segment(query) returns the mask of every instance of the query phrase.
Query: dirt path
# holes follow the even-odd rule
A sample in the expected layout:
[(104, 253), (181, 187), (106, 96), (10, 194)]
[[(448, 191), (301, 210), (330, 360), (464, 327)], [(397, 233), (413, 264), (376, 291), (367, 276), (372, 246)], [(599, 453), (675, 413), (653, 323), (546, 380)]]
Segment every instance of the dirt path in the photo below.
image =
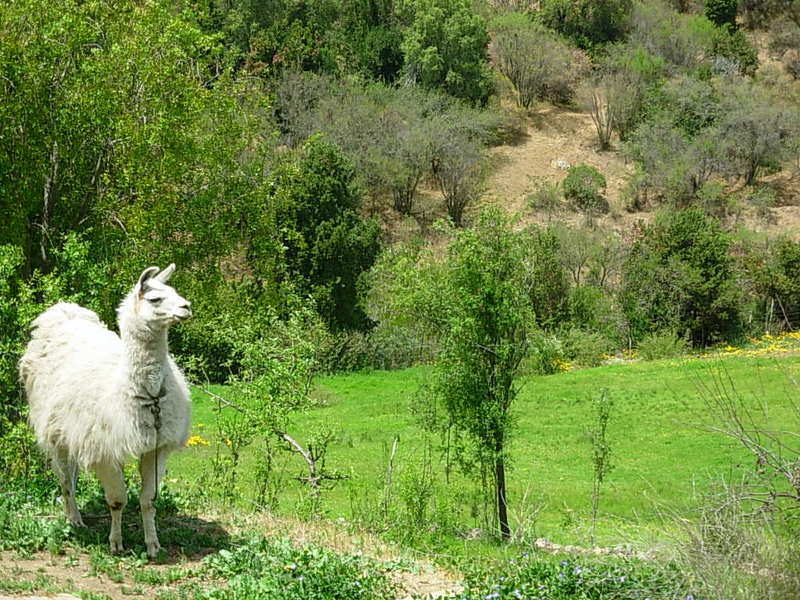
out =
[(565, 108), (546, 106), (535, 112), (529, 120), (526, 133), (515, 144), (499, 146), (491, 149), (495, 169), (489, 181), (489, 197), (513, 212), (526, 211), (526, 198), (534, 190), (537, 178), (559, 183), (565, 177), (567, 167), (585, 164), (597, 168), (605, 177), (607, 182), (607, 196), (613, 208), (621, 209), (620, 194), (628, 175), (634, 171), (632, 165), (626, 163), (616, 148), (599, 153), (595, 130), (590, 116), (586, 113), (575, 112)]

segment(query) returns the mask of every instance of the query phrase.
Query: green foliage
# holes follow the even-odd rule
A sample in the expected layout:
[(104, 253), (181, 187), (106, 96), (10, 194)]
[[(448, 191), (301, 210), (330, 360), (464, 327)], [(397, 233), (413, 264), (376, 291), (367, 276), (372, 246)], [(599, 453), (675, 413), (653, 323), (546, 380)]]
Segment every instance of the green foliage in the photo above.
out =
[(390, 82), (395, 80), (402, 65), (400, 46), (402, 33), (390, 2), (380, 1), (364, 3), (360, 2), (320, 0), (300, 3), (289, 0), (274, 0), (266, 4), (249, 0), (238, 0), (230, 3), (213, 2), (207, 27), (222, 34), (227, 49), (239, 69), (261, 76), (274, 76), (284, 71), (298, 69), (340, 75), (356, 73)]
[(289, 540), (272, 540), (254, 538), (232, 550), (223, 550), (206, 558), (202, 570), (212, 577), (225, 580), (226, 586), (199, 592), (196, 597), (209, 600), (243, 600), (256, 597), (267, 597), (282, 600), (376, 600), (394, 598), (393, 586), (385, 575), (379, 572), (378, 565), (360, 556), (342, 554), (311, 545), (296, 546)]
[(608, 202), (603, 195), (606, 188), (606, 179), (596, 168), (586, 165), (578, 165), (569, 168), (567, 174), (562, 183), (563, 192), (566, 199), (574, 204), (576, 209), (589, 215), (605, 214), (609, 210)]
[[(759, 65), (757, 50), (751, 43), (743, 31), (730, 25), (722, 25), (715, 33), (712, 43), (712, 51), (715, 56), (727, 58), (734, 62), (737, 72), (750, 76), (754, 75)], [(718, 67), (717, 70), (724, 70)]]
[(491, 24), (493, 31), (493, 49), (495, 53), (499, 70), (510, 79), (517, 92), (517, 104), (524, 108), (530, 108), (535, 100), (546, 100), (564, 104), (569, 103), (574, 94), (574, 83), (571, 71), (571, 48), (559, 38), (521, 14), (511, 13), (495, 19)]
[(488, 65), (488, 35), (485, 22), (480, 16), (472, 12), (471, 3), (467, 0), (405, 0), (400, 11), (408, 15), (409, 24), (405, 32), (402, 47), (404, 58), (404, 75), (406, 79), (429, 89), (440, 88), (449, 94), (477, 105), (485, 104), (492, 90), (492, 80)]
[(685, 337), (682, 337), (671, 331), (656, 331), (645, 336), (637, 343), (637, 352), (640, 357), (646, 360), (655, 360), (669, 358), (680, 357), (686, 355), (690, 348), (690, 344)]
[(551, 328), (567, 316), (566, 299), (569, 287), (567, 274), (560, 260), (560, 254), (563, 250), (561, 241), (553, 228), (540, 228), (533, 226), (524, 233), (524, 241), (528, 247), (527, 254), (529, 261), (526, 267), (530, 272), (530, 281), (527, 290), (535, 314), (536, 322), (540, 327)]
[(543, 212), (547, 215), (549, 223), (554, 216), (560, 212), (563, 204), (563, 194), (559, 184), (546, 179), (542, 179), (535, 182), (535, 189), (527, 198), (527, 203), (530, 209)]
[(739, 291), (736, 281), (732, 258), (728, 254), (730, 241), (717, 222), (706, 216), (698, 208), (660, 214), (654, 224), (645, 227), (635, 242), (623, 267), (623, 287), (620, 294), (621, 304), (628, 319), (633, 338), (637, 340), (654, 331), (669, 329), (689, 337), (694, 344), (703, 345), (734, 336), (740, 327), (739, 312)]
[(720, 27), (729, 26), (734, 30), (736, 27), (736, 20), (738, 5), (738, 0), (704, 0), (704, 14), (713, 23)]
[(549, 375), (563, 372), (568, 366), (564, 345), (557, 336), (539, 330), (531, 336), (530, 349), (524, 364), (524, 370), (526, 374), (541, 375)]
[[(379, 228), (377, 223), (360, 217), (361, 196), (354, 185), (352, 165), (336, 146), (318, 137), (312, 137), (305, 145), (297, 162), (281, 166), (273, 175), (265, 204), (266, 211), (250, 253), (251, 261), (261, 279), (267, 279), (285, 274), (300, 295), (313, 297), (320, 315), (332, 328), (367, 328), (367, 319), (357, 301), (359, 276), (373, 264), (379, 250)], [(275, 272), (274, 253), (278, 248), (283, 259), (277, 266), (279, 273)]]
[(643, 188), (654, 191), (656, 196), (676, 206), (683, 207), (690, 203), (699, 189), (719, 167), (719, 150), (714, 140), (702, 136), (692, 139), (666, 117), (661, 117), (651, 122), (646, 122), (637, 128), (624, 148), (625, 153), (639, 164), (640, 172), (636, 183)]
[(572, 327), (560, 333), (565, 358), (572, 364), (584, 368), (599, 367), (608, 357), (610, 353), (616, 350), (614, 343), (599, 332), (577, 327)]
[(488, 599), (513, 600), (521, 598), (547, 598), (553, 600), (570, 600), (576, 598), (584, 598), (594, 600), (611, 600), (615, 598), (650, 598), (654, 600), (665, 600), (675, 598), (691, 598), (688, 585), (678, 570), (669, 567), (665, 568), (644, 562), (620, 560), (559, 559), (526, 552), (505, 563), (471, 567), (467, 572), (464, 592), (449, 599), (482, 600)]
[(720, 171), (730, 178), (741, 179), (749, 185), (762, 173), (771, 173), (780, 169), (780, 162), (793, 154), (800, 130), (800, 114), (795, 108), (784, 103), (751, 83), (745, 82), (737, 85), (730, 85), (724, 89), (723, 117), (719, 121), (716, 132), (717, 142), (723, 161)]
[(500, 531), (504, 537), (509, 534), (505, 490), (505, 454), (512, 427), (511, 407), (516, 393), (514, 379), (527, 350), (529, 333), (534, 324), (531, 285), (533, 280), (526, 236), (512, 231), (509, 221), (495, 210), (482, 213), (474, 229), (456, 231), (448, 249), (447, 260), (439, 266), (423, 267), (418, 281), (427, 287), (423, 290), (407, 290), (407, 310), (417, 317), (424, 315), (441, 339), (442, 351), (437, 361), (430, 394), (443, 409), (444, 419), (441, 423), (428, 421), (428, 425), (450, 430), (468, 440), (471, 452), (481, 466), (493, 473)]
[(621, 40), (627, 32), (632, 5), (632, 0), (545, 0), (541, 3), (540, 16), (543, 23), (566, 37), (572, 39), (580, 48), (591, 49), (598, 45)]
[(605, 390), (591, 400), (594, 414), (594, 419), (590, 428), (587, 432), (592, 451), (593, 480), (592, 499), (592, 540), (594, 540), (594, 533), (599, 505), (601, 488), (604, 481), (614, 466), (611, 460), (611, 447), (608, 438), (608, 428), (613, 407), (613, 403)]
[(6, 486), (0, 495), (0, 550), (10, 550), (31, 553), (45, 550), (54, 554), (60, 554), (70, 534), (70, 526), (64, 517), (54, 518), (46, 518), (38, 502), (32, 501), (30, 495), (26, 498), (24, 494)]
[(777, 314), (785, 321), (787, 326), (793, 329), (800, 316), (800, 243), (782, 237), (770, 248), (765, 265), (755, 272), (765, 297), (777, 300)]
[(636, 2), (633, 6), (629, 43), (636, 47), (644, 48), (651, 54), (662, 59), (670, 71), (691, 71), (696, 69), (702, 64), (710, 49), (717, 27), (703, 16), (679, 14), (662, 2)]

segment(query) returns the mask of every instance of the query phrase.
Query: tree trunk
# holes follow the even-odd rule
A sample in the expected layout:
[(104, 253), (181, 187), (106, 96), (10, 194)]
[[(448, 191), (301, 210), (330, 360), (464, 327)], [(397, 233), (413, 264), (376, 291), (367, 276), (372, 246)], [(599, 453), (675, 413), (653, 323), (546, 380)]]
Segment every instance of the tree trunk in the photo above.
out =
[(498, 452), (495, 461), (495, 476), (496, 498), (501, 539), (508, 539), (510, 536), (510, 529), (508, 519), (505, 473), (505, 466), (504, 459), (502, 452)]

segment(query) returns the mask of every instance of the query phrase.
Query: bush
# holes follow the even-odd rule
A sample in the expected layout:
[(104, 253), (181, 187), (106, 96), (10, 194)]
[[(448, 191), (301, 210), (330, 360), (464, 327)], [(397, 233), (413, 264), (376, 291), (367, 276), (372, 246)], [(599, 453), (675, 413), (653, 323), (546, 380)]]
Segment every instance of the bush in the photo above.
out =
[(655, 561), (650, 562), (622, 559), (597, 559), (550, 556), (543, 553), (526, 552), (504, 564), (472, 567), (466, 572), (464, 592), (451, 596), (447, 600), (469, 600), (533, 598), (547, 598), (551, 600), (570, 600), (578, 598), (601, 600), (616, 598), (651, 598), (655, 600), (665, 600), (675, 598), (688, 599), (693, 598), (689, 584), (680, 571), (671, 566), (658, 566)]
[(736, 20), (738, 5), (738, 0), (705, 0), (705, 16), (712, 22), (721, 27), (729, 26), (734, 29), (736, 28)]
[(784, 105), (780, 100), (771, 96), (751, 83), (730, 84), (723, 90), (722, 115), (715, 130), (716, 142), (722, 157), (720, 172), (730, 178), (739, 179), (749, 185), (762, 173), (773, 173), (780, 169), (781, 163), (795, 153), (800, 129), (800, 113), (796, 108)]
[(719, 168), (719, 150), (714, 139), (707, 136), (699, 136), (695, 139), (691, 139), (668, 118), (662, 116), (651, 122), (646, 122), (638, 127), (624, 147), (625, 154), (637, 163), (640, 170), (635, 184), (641, 189), (654, 191), (659, 199), (665, 200), (678, 207), (686, 207), (695, 196), (698, 190)]
[(637, 347), (638, 356), (646, 360), (654, 360), (684, 356), (689, 351), (690, 345), (688, 341), (684, 338), (671, 331), (656, 331), (645, 336), (638, 342)]
[(402, 44), (404, 59), (404, 75), (407, 80), (429, 89), (440, 89), (455, 97), (477, 105), (485, 104), (492, 90), (492, 79), (488, 64), (488, 45), (489, 39), (485, 23), (480, 16), (472, 12), (471, 3), (466, 0), (416, 0), (407, 4), (409, 22)]
[(664, 75), (664, 60), (651, 54), (643, 48), (626, 44), (617, 44), (609, 49), (602, 62), (600, 74), (595, 86), (602, 92), (602, 97), (607, 105), (611, 129), (616, 132), (622, 142), (627, 140), (630, 134), (640, 123), (645, 116), (645, 102), (652, 89), (659, 84)]
[(599, 45), (620, 40), (625, 36), (628, 28), (632, 4), (632, 0), (542, 0), (540, 7), (539, 17), (545, 25), (574, 41), (579, 47), (589, 50)]
[[(604, 352), (608, 352), (618, 349), (623, 346), (627, 338), (625, 319), (612, 294), (602, 288), (592, 285), (580, 285), (570, 291), (568, 302), (569, 308), (569, 321), (573, 328), (597, 333), (607, 345)], [(616, 255), (614, 260), (620, 260)]]
[(566, 200), (571, 202), (576, 209), (590, 216), (607, 213), (609, 209), (608, 202), (604, 196), (606, 185), (605, 177), (595, 168), (587, 165), (580, 165), (569, 168), (566, 176), (562, 183), (563, 192)]
[[(288, 280), (300, 295), (313, 297), (320, 315), (330, 327), (349, 329), (367, 327), (369, 323), (358, 302), (358, 279), (374, 262), (380, 248), (380, 231), (377, 223), (360, 216), (361, 196), (354, 184), (352, 164), (335, 145), (317, 136), (309, 139), (296, 162), (283, 165), (274, 172), (266, 200), (266, 210), (262, 215), (249, 254), (250, 261), (260, 280)], [(283, 264), (275, 265), (275, 253), (283, 253)]]
[(553, 216), (559, 213), (562, 207), (563, 201), (563, 194), (560, 186), (558, 183), (543, 179), (535, 182), (535, 189), (527, 198), (527, 203), (530, 209), (534, 211), (547, 213), (548, 221), (552, 220)]
[(629, 41), (632, 45), (646, 49), (650, 54), (662, 58), (673, 71), (684, 71), (696, 69), (700, 65), (710, 49), (717, 28), (703, 16), (679, 14), (661, 2), (657, 1), (634, 3), (631, 20), (631, 32)]
[(533, 226), (527, 230), (527, 242), (530, 246), (530, 255), (532, 259), (532, 264), (528, 265), (532, 282), (529, 292), (531, 296), (537, 323), (540, 327), (553, 328), (568, 317), (567, 301), (569, 286), (566, 272), (560, 260), (560, 255), (562, 251), (561, 241), (553, 228), (541, 228)]
[(562, 332), (559, 336), (562, 342), (564, 355), (570, 362), (581, 367), (593, 367), (600, 366), (616, 348), (613, 343), (599, 332), (574, 327)]
[(206, 557), (201, 570), (216, 581), (225, 580), (225, 586), (200, 592), (197, 597), (206, 600), (242, 600), (259, 597), (280, 600), (381, 600), (395, 597), (393, 586), (377, 565), (361, 556), (342, 554), (312, 545), (297, 545), (286, 539), (270, 540), (255, 537), (229, 551), (224, 550)]
[(744, 75), (750, 76), (754, 75), (759, 65), (757, 50), (750, 42), (744, 32), (729, 25), (723, 25), (717, 29), (713, 37), (711, 51), (714, 56), (728, 59), (734, 62), (738, 72)]
[(640, 340), (650, 333), (665, 330), (670, 330), (700, 346), (735, 337), (741, 328), (739, 311), (740, 293), (734, 270), (733, 260), (729, 255), (730, 239), (717, 222), (697, 208), (660, 214), (652, 225), (644, 227), (632, 247), (623, 267), (620, 301), (629, 323), (633, 339)]
[(497, 19), (491, 24), (494, 30), (493, 45), (499, 70), (510, 79), (517, 92), (517, 104), (524, 108), (529, 108), (535, 99), (564, 104), (571, 102), (574, 92), (574, 82), (571, 74), (572, 66), (571, 49), (558, 38), (532, 22), (522, 15), (512, 14)]
[(549, 375), (559, 373), (568, 370), (569, 366), (562, 342), (554, 335), (540, 332), (531, 338), (529, 353), (521, 368), (522, 374)]

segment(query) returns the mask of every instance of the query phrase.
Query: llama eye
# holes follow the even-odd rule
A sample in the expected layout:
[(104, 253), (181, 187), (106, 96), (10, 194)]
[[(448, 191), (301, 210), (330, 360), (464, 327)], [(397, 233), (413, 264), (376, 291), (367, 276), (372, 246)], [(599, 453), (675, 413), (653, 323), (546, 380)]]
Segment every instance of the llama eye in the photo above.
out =
[(152, 304), (156, 305), (160, 304), (163, 300), (163, 298), (147, 298), (146, 300)]

